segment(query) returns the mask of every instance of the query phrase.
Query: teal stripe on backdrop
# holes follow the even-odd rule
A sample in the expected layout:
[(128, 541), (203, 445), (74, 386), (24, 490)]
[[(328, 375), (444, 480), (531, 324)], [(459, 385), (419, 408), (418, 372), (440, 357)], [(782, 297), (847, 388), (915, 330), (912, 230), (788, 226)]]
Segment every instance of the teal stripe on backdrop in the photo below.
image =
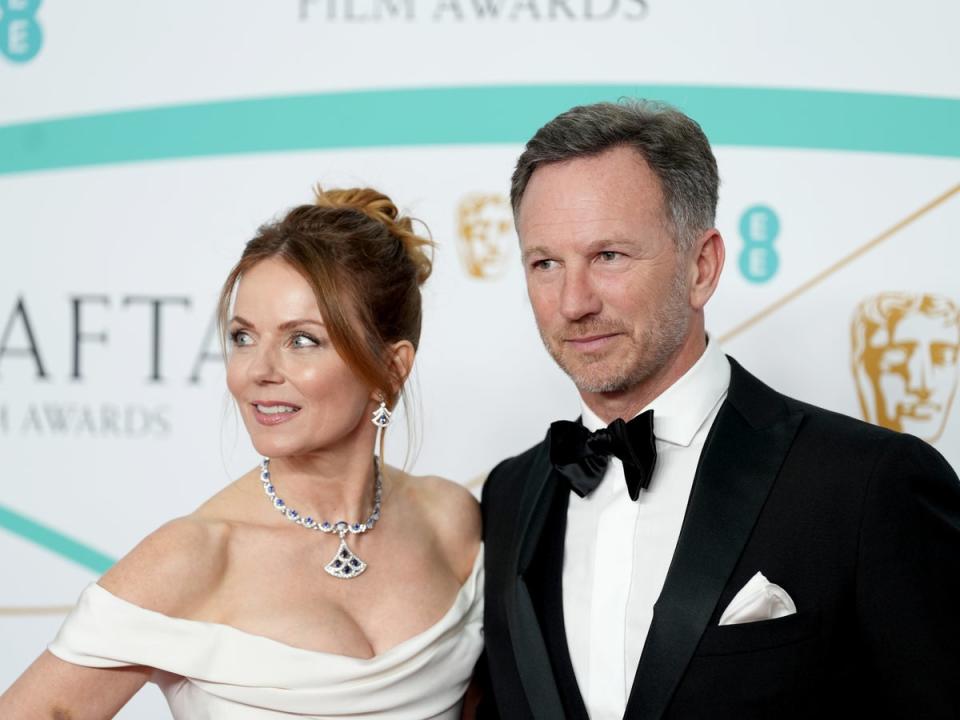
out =
[(634, 96), (657, 98), (678, 106), (700, 121), (715, 145), (819, 149), (960, 157), (960, 103), (959, 99), (795, 89), (651, 85), (545, 85), (541, 86), (487, 86), (344, 92), (214, 102), (107, 113), (0, 126), (0, 174), (176, 158), (321, 149), (460, 144), (522, 143), (547, 119), (576, 104)]
[(0, 505), (0, 527), (33, 543), (51, 551), (99, 574), (103, 573), (115, 563), (114, 559), (49, 527)]

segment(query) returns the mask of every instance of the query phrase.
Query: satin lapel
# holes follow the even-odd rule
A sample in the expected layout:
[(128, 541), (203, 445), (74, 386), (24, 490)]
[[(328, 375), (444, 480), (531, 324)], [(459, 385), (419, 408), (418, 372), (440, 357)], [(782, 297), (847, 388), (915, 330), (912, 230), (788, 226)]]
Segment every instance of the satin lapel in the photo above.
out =
[[(771, 414), (775, 394), (733, 363), (733, 376), (727, 403), (721, 408), (704, 448), (677, 546), (660, 597), (655, 605), (653, 620), (638, 666), (624, 718), (650, 720), (662, 718), (747, 541), (802, 419), (802, 413), (787, 414), (781, 401), (776, 402), (781, 411)], [(746, 390), (762, 394), (745, 401), (746, 417), (732, 402)], [(766, 407), (755, 401), (764, 397), (771, 399)]]
[(580, 693), (568, 646), (565, 625), (563, 595), (563, 575), (567, 513), (571, 492), (569, 485), (554, 476), (554, 492), (544, 492), (544, 502), (548, 497), (551, 505), (539, 537), (535, 554), (522, 576), (535, 610), (551, 665), (554, 681), (563, 707), (566, 720), (588, 720), (588, 715)]
[(509, 628), (518, 670), (533, 716), (545, 720), (555, 720), (563, 717), (562, 705), (555, 682), (549, 657), (531, 597), (523, 576), (532, 559), (547, 518), (557, 481), (549, 464), (542, 462), (535, 464), (518, 509), (518, 522), (515, 527), (513, 564), (509, 577), (515, 577), (516, 581), (507, 598)]

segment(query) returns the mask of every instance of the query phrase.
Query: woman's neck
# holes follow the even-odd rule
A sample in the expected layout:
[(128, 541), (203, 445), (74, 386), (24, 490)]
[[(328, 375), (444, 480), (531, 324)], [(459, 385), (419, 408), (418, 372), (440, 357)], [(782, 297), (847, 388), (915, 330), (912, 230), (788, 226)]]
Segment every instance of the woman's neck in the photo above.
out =
[(290, 506), (304, 515), (308, 514), (318, 521), (336, 522), (340, 520), (351, 522), (363, 522), (373, 509), (375, 488), (373, 449), (372, 442), (346, 449), (323, 449), (306, 454), (270, 459), (271, 479), (279, 496)]

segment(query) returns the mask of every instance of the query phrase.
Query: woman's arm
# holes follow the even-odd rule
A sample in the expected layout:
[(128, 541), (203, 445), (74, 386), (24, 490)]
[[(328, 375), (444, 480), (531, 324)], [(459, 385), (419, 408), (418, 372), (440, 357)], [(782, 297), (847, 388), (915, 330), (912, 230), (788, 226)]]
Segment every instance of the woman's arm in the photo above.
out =
[(101, 720), (113, 717), (144, 684), (150, 677), (152, 669), (142, 667), (131, 667), (107, 669), (85, 667), (66, 662), (46, 650), (0, 698), (0, 718), (7, 720)]

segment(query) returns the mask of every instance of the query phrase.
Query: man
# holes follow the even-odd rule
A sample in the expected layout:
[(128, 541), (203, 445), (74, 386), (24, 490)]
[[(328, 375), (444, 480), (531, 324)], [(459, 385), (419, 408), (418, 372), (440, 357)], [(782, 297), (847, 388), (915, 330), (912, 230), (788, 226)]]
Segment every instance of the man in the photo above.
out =
[(958, 717), (960, 703), (960, 483), (941, 455), (919, 440), (788, 399), (753, 377), (705, 337), (704, 307), (716, 288), (724, 260), (723, 239), (713, 226), (718, 183), (715, 159), (700, 126), (674, 109), (643, 103), (578, 106), (549, 122), (529, 141), (513, 176), (512, 199), (532, 308), (546, 348), (576, 384), (582, 400), (582, 424), (554, 423), (544, 442), (494, 468), (483, 491), (486, 553), (486, 672), (481, 718), (685, 718)]
[(856, 310), (852, 326), (852, 364), (862, 411), (865, 419), (887, 428), (907, 432), (934, 443), (943, 432), (960, 379), (960, 309), (949, 299), (940, 295), (885, 292), (863, 301)]

